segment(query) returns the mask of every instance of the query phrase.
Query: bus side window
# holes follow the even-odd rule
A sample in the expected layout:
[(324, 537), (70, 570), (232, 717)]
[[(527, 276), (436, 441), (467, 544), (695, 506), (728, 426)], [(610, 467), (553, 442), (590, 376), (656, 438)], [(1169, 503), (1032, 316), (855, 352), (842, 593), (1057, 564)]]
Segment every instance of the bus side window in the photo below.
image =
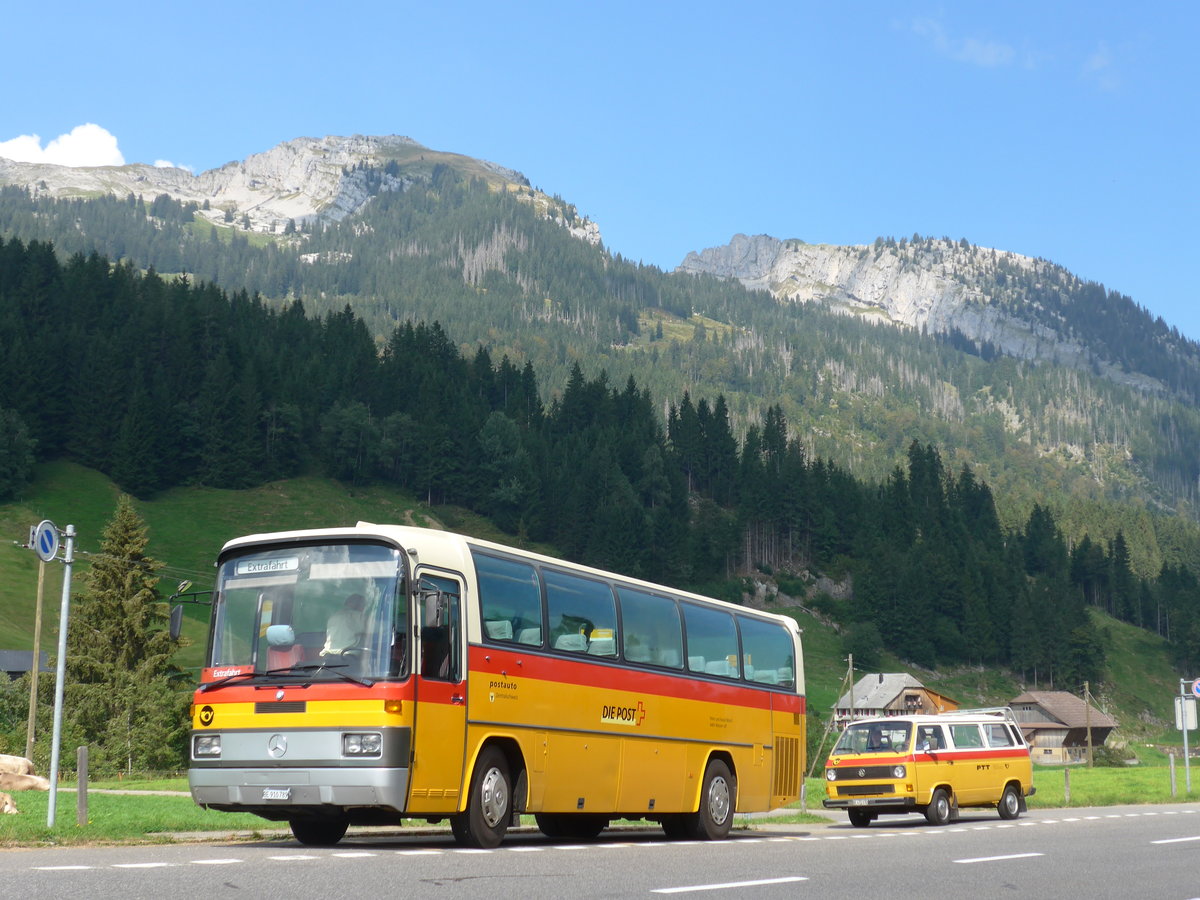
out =
[(699, 655), (706, 658), (705, 673), (726, 678), (741, 678), (738, 635), (733, 616), (726, 612), (684, 602), (683, 607), (685, 629), (689, 655)]
[(684, 666), (682, 632), (678, 609), (674, 600), (619, 586), (618, 591), (621, 606), (622, 648), (625, 660), (680, 669)]
[(536, 570), (529, 564), (472, 552), (478, 579), (481, 611), (484, 624), (484, 637), (490, 642), (514, 642), (539, 646), (542, 642), (542, 615), (541, 592)]
[(544, 568), (542, 576), (546, 591), (546, 602), (551, 647), (557, 649), (597, 656), (615, 656), (616, 612), (612, 591), (608, 584)]

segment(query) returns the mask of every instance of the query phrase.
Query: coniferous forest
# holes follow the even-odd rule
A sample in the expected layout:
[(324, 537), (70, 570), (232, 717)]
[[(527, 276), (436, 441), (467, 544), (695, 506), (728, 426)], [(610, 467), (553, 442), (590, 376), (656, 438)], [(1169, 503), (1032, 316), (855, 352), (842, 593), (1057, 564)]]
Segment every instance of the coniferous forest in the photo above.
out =
[(139, 498), (180, 484), (240, 488), (314, 471), (351, 483), (395, 484), (434, 504), (456, 504), (485, 514), (519, 541), (549, 542), (574, 560), (737, 600), (753, 573), (768, 575), (788, 594), (802, 594), (801, 572), (820, 572), (852, 591), (815, 593), (810, 603), (847, 626), (848, 639), (867, 651), (886, 647), (923, 666), (980, 662), (1005, 665), (1042, 684), (1071, 684), (1103, 677), (1104, 640), (1087, 613), (1092, 606), (1170, 639), (1183, 665), (1200, 663), (1200, 629), (1183, 625), (1200, 619), (1200, 585), (1194, 571), (1169, 558), (1151, 575), (1137, 574), (1125, 534), (1068, 540), (1047, 505), (1036, 503), (1017, 525), (1003, 525), (992, 488), (968, 466), (948, 466), (935, 442), (910, 441), (899, 464), (881, 478), (867, 479), (811, 451), (779, 404), (769, 404), (738, 432), (725, 394), (656, 396), (630, 376), (615, 382), (603, 371), (589, 378), (576, 361), (559, 377), (478, 348), (464, 354), (438, 323), (405, 316), (381, 345), (351, 308), (309, 314), (300, 302), (270, 305), (254, 294), (181, 278), (166, 278), (91, 254), (61, 259), (49, 243), (0, 238), (0, 500), (18, 494), (37, 459), (68, 458), (101, 471)]

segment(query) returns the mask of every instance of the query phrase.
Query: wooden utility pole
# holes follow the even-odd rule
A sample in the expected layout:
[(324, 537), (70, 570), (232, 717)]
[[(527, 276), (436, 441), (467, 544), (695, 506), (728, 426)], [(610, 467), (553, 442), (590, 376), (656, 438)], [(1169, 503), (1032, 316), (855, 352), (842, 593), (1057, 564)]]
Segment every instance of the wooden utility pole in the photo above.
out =
[(1092, 734), (1090, 722), (1090, 683), (1085, 680), (1084, 687), (1085, 717), (1087, 732), (1087, 756), (1089, 769), (1093, 767), (1093, 755)]
[(46, 562), (39, 560), (39, 566), (36, 601), (35, 622), (32, 662), (29, 708), (27, 726), (27, 738), (25, 748), (25, 758), (32, 760), (35, 730), (40, 662), (40, 648), (44, 587), (44, 581)]

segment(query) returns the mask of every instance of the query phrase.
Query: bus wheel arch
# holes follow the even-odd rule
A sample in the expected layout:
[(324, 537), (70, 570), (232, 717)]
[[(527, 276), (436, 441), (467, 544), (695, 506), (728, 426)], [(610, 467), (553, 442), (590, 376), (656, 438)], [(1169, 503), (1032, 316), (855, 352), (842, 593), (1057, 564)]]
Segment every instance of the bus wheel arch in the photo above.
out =
[(687, 835), (695, 840), (720, 840), (727, 837), (732, 826), (737, 804), (737, 784), (732, 758), (726, 752), (713, 752), (707, 761), (700, 787), (697, 810), (682, 817)]
[(514, 820), (518, 810), (525, 807), (524, 793), (526, 782), (524, 761), (515, 740), (503, 738), (490, 738), (482, 744), (472, 766), (463, 810), (450, 818), (451, 829), (458, 843), (465, 846), (490, 849), (500, 844), (508, 827)]

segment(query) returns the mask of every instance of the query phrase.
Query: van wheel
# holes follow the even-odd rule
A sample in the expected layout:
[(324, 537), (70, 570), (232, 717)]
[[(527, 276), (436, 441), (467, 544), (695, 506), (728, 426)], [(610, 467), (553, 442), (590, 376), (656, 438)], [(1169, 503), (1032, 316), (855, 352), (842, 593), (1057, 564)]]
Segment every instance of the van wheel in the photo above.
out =
[(998, 807), (999, 816), (1003, 819), (1008, 820), (1012, 820), (1018, 818), (1020, 811), (1020, 795), (1015, 785), (1009, 784), (1005, 789), (999, 802)]
[(946, 824), (950, 821), (951, 813), (950, 799), (945, 789), (939, 788), (934, 791), (929, 804), (923, 813), (930, 824), (941, 826)]
[(850, 809), (848, 813), (849, 820), (852, 826), (858, 828), (868, 827), (875, 817), (870, 813), (865, 810), (855, 809)]

